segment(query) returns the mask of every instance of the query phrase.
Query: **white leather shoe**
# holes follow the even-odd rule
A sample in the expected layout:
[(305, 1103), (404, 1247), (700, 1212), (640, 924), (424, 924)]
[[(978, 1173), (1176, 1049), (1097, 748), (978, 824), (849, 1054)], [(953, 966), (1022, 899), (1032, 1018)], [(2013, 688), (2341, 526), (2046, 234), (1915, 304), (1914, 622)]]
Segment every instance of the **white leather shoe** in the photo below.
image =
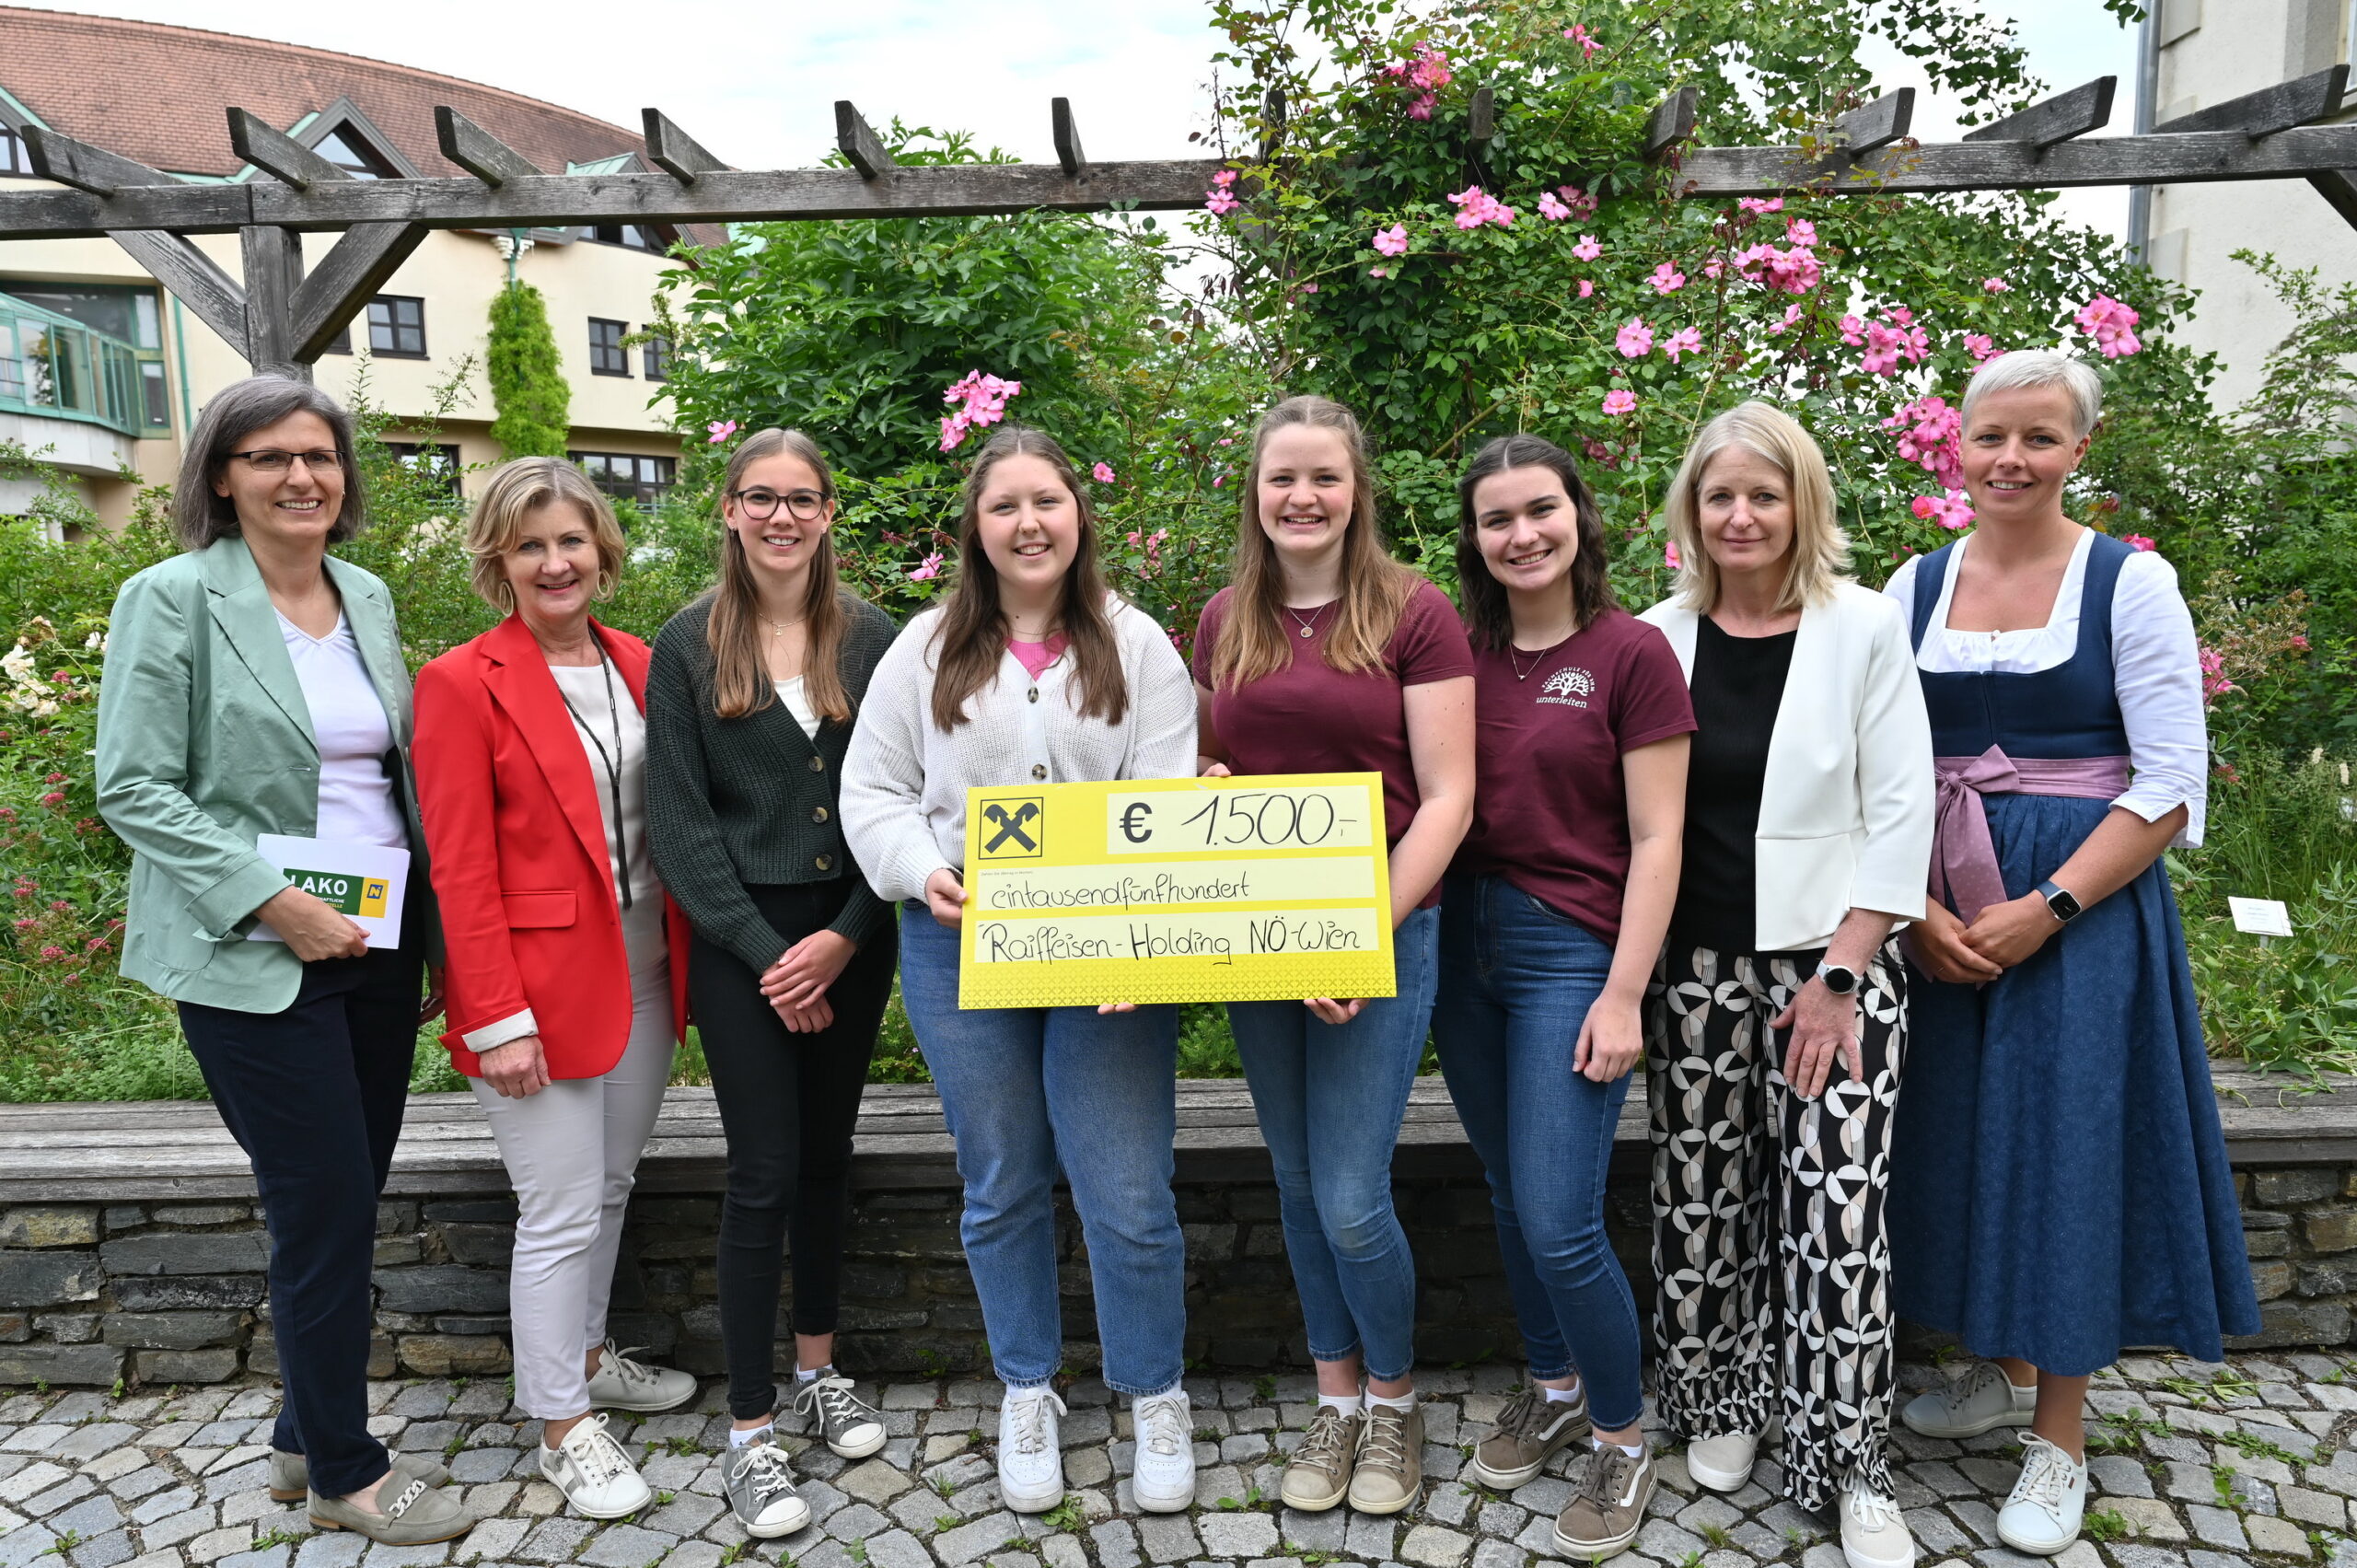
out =
[(1167, 1393), (1133, 1400), (1132, 1415), (1135, 1455), (1132, 1477), (1133, 1494), (1141, 1511), (1160, 1513), (1182, 1512), (1193, 1504), (1196, 1484), (1190, 1404), (1184, 1389), (1173, 1389)]
[(621, 1518), (637, 1511), (652, 1500), (652, 1492), (625, 1453), (607, 1431), (607, 1417), (594, 1413), (575, 1424), (554, 1451), (542, 1445), (538, 1458), (541, 1474), (563, 1493), (574, 1511), (587, 1518), (604, 1520)]
[(588, 1378), (589, 1401), (594, 1407), (647, 1413), (671, 1410), (695, 1397), (698, 1386), (694, 1376), (680, 1370), (650, 1366), (633, 1360), (609, 1339), (601, 1349), (598, 1371)]
[(2003, 1426), (2027, 1427), (2035, 1415), (2036, 1388), (2014, 1388), (1998, 1365), (1984, 1360), (1945, 1388), (1921, 1394), (1902, 1407), (1899, 1417), (1910, 1429), (1921, 1434), (1954, 1440), (1973, 1437)]
[(1759, 1434), (1738, 1432), (1695, 1440), (1689, 1445), (1686, 1457), (1689, 1472), (1698, 1484), (1717, 1492), (1730, 1493), (1741, 1490), (1749, 1481), (1759, 1444)]
[(2024, 1436), (2024, 1466), (2014, 1490), (1996, 1518), (2000, 1540), (2020, 1552), (2042, 1556), (2057, 1555), (2071, 1546), (2080, 1534), (2086, 1496), (2087, 1468), (2083, 1461), (2074, 1462), (2061, 1448), (2032, 1432)]
[(1849, 1568), (1913, 1568), (1918, 1549), (1894, 1499), (1870, 1490), (1855, 1474), (1848, 1481), (1839, 1507), (1843, 1551)]
[(1062, 1502), (1065, 1491), (1061, 1458), (1059, 1418), (1066, 1407), (1050, 1388), (1042, 1388), (1005, 1390), (1002, 1401), (998, 1438), (998, 1479), (1002, 1499), (1010, 1510), (1033, 1515), (1048, 1511)]

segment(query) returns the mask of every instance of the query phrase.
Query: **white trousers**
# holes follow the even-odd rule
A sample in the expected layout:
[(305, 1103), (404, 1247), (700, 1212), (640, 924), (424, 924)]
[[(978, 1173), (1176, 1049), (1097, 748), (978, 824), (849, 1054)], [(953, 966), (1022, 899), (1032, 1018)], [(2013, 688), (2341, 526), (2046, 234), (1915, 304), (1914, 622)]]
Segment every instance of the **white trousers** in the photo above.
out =
[(584, 1365), (588, 1349), (604, 1343), (612, 1276), (636, 1165), (656, 1119), (673, 1063), (668, 962), (659, 956), (649, 969), (633, 974), (633, 1020), (624, 1053), (601, 1077), (557, 1080), (528, 1098), (505, 1098), (479, 1078), (469, 1081), (486, 1115), (517, 1194), (519, 1214), (511, 1268), (511, 1313), (517, 1405), (535, 1420), (563, 1420), (585, 1414), (590, 1409)]

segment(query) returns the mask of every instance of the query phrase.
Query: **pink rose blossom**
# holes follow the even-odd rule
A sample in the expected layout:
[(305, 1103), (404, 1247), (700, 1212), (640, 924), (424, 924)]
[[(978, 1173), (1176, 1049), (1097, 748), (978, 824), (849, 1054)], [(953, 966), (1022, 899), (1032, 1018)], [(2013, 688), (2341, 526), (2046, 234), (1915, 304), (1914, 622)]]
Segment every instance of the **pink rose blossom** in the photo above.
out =
[(1984, 362), (1996, 356), (2001, 352), (1995, 348), (1991, 338), (1986, 334), (1966, 333), (1962, 337), (1963, 343), (1976, 363)]
[(941, 569), (944, 558), (941, 552), (936, 552), (928, 554), (921, 565), (909, 571), (908, 575), (911, 580), (919, 581), (928, 580), (937, 577)]
[(1116, 477), (1115, 470), (1107, 463), (1101, 460), (1095, 463), (1092, 470), (1092, 476), (1097, 482), (1109, 484), (1115, 482)]
[(1581, 279), (1578, 283), (1578, 297), (1586, 298), (1593, 295), (1595, 286), (1592, 280)]
[(1572, 216), (1571, 210), (1553, 192), (1545, 192), (1540, 194), (1538, 203), (1538, 211), (1541, 216), (1550, 221), (1562, 221)]
[(1799, 218), (1788, 219), (1787, 238), (1790, 244), (1806, 248), (1813, 248), (1818, 243), (1813, 221)]
[(1411, 60), (1386, 66), (1383, 74), (1398, 80), (1403, 80), (1419, 90), (1419, 95), (1411, 104), (1408, 112), (1411, 119), (1428, 121), (1436, 103), (1436, 89), (1454, 79), (1448, 57), (1443, 50), (1428, 41), (1418, 45)]
[(970, 429), (993, 424), (1003, 418), (1006, 401), (1022, 391), (1022, 383), (973, 371), (944, 391), (943, 401), (962, 405), (942, 419), (939, 449), (946, 453), (961, 444)]
[(1376, 231), (1372, 240), (1373, 248), (1383, 255), (1396, 257), (1405, 253), (1411, 244), (1404, 225), (1396, 223), (1388, 228)]
[(1681, 353), (1699, 352), (1702, 346), (1701, 335), (1698, 329), (1689, 326), (1664, 340), (1661, 344), (1662, 350), (1673, 364), (1679, 362)]
[(1892, 416), (1883, 422), (1884, 427), (1901, 430), (1897, 445), (1900, 458), (1919, 465), (1948, 491), (1960, 491), (1964, 483), (1960, 453), (1961, 413), (1938, 396), (1928, 396), (1902, 405)]
[(1634, 394), (1625, 388), (1615, 388), (1605, 393), (1602, 401), (1602, 412), (1608, 415), (1621, 416), (1632, 413), (1638, 404)]
[(1599, 41), (1593, 37), (1583, 25), (1574, 24), (1565, 29), (1562, 36), (1581, 48), (1585, 59), (1593, 59), (1602, 47)]
[(1666, 296), (1675, 292), (1683, 287), (1687, 280), (1685, 274), (1678, 271), (1671, 261), (1663, 261), (1655, 270), (1648, 281), (1657, 293)]
[(738, 427), (737, 422), (732, 420), (710, 423), (707, 426), (709, 434), (709, 444), (720, 444), (735, 434)]
[(1573, 256), (1584, 261), (1590, 261), (1598, 258), (1602, 252), (1601, 245), (1593, 235), (1583, 235), (1580, 239), (1572, 249)]
[(1651, 352), (1655, 341), (1653, 330), (1640, 318), (1631, 319), (1616, 333), (1616, 347), (1624, 357), (1634, 359), (1643, 357)]
[(1954, 531), (1971, 526), (1975, 515), (1967, 497), (1962, 491), (1949, 490), (1944, 497), (1917, 496), (1910, 508), (1917, 518), (1936, 522), (1940, 527)]
[(2096, 340), (2097, 350), (2103, 356), (2113, 359), (2139, 353), (2142, 346), (2132, 330), (2140, 321), (2139, 313), (2119, 301), (2099, 293), (2074, 315), (2073, 320)]
[(1853, 315), (1844, 315), (1840, 323), (1844, 343), (1866, 348), (1860, 366), (1868, 374), (1887, 377), (1895, 374), (1900, 359), (1917, 364), (1929, 354), (1928, 336), (1922, 328), (1911, 326), (1911, 310), (1896, 306), (1886, 310), (1880, 322), (1868, 322)]
[(2223, 674), (2223, 656), (2217, 650), (2202, 645), (2199, 650), (2199, 660), (2205, 706), (2211, 705), (2222, 695), (2238, 690), (2237, 686)]
[(1742, 211), (1754, 216), (1769, 215), (1782, 211), (1784, 203), (1782, 198), (1764, 199), (1740, 198), (1737, 204)]
[(1983, 280), (1982, 285), (1984, 291), (1993, 294), (2010, 292), (2011, 286), (2003, 277), (1990, 277)]
[(1770, 325), (1768, 331), (1771, 334), (1781, 335), (1798, 322), (1803, 313), (1803, 307), (1796, 302), (1788, 306), (1784, 316), (1781, 321)]
[(1681, 565), (1680, 552), (1675, 540), (1666, 542), (1664, 555), (1665, 565), (1673, 570), (1678, 570)]
[(1460, 209), (1454, 218), (1455, 226), (1463, 230), (1470, 230), (1488, 224), (1502, 227), (1511, 226), (1516, 215), (1515, 210), (1506, 206), (1474, 184), (1462, 192), (1448, 194), (1447, 199)]
[(2137, 551), (2148, 552), (2157, 550), (2156, 541), (2146, 536), (2129, 534), (2122, 537), (2122, 541)]
[(1583, 188), (1576, 185), (1566, 184), (1557, 187), (1558, 192), (1569, 206), (1573, 218), (1582, 218), (1592, 215), (1597, 209), (1598, 198), (1585, 192)]

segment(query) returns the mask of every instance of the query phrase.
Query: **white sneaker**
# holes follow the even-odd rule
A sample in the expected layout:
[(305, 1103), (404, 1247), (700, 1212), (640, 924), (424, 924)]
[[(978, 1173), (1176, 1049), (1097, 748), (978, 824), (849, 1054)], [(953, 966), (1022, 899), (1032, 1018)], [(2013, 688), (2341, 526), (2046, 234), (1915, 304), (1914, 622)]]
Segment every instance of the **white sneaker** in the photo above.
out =
[(1925, 1436), (1963, 1440), (2003, 1426), (2026, 1427), (2034, 1418), (2037, 1392), (2035, 1386), (2025, 1388), (2012, 1385), (2001, 1367), (1991, 1362), (1980, 1362), (1963, 1376), (1944, 1388), (1921, 1394), (1902, 1407), (1900, 1419), (1911, 1430)]
[(575, 1511), (590, 1519), (610, 1520), (629, 1516), (651, 1502), (653, 1493), (623, 1450), (607, 1431), (607, 1417), (593, 1413), (575, 1424), (556, 1450), (541, 1446), (538, 1458), (542, 1476), (560, 1490)]
[(1916, 1545), (1894, 1499), (1872, 1490), (1854, 1473), (1846, 1483), (1840, 1509), (1842, 1546), (1848, 1568), (1912, 1568), (1917, 1557)]
[(588, 1377), (588, 1398), (594, 1407), (644, 1412), (668, 1411), (694, 1398), (698, 1386), (694, 1376), (676, 1369), (654, 1367), (633, 1361), (608, 1339), (600, 1352), (598, 1370)]
[(1696, 1483), (1717, 1492), (1732, 1493), (1742, 1489), (1748, 1482), (1759, 1446), (1759, 1434), (1738, 1432), (1695, 1440), (1689, 1445), (1686, 1457), (1689, 1470)]
[(1066, 1407), (1048, 1387), (1004, 1390), (998, 1434), (998, 1481), (1003, 1502), (1016, 1513), (1044, 1513), (1061, 1503), (1065, 1493), (1057, 1421)]
[(1159, 1513), (1181, 1512), (1192, 1506), (1197, 1483), (1190, 1399), (1182, 1388), (1133, 1400), (1132, 1416), (1135, 1455), (1132, 1480), (1133, 1493), (1140, 1510)]
[(2020, 1477), (1996, 1520), (2001, 1541), (2020, 1552), (2049, 1557), (2064, 1551), (2079, 1537), (2085, 1502), (2087, 1472), (2084, 1461), (2074, 1462), (2061, 1448), (2032, 1432), (2023, 1438), (2024, 1464)]

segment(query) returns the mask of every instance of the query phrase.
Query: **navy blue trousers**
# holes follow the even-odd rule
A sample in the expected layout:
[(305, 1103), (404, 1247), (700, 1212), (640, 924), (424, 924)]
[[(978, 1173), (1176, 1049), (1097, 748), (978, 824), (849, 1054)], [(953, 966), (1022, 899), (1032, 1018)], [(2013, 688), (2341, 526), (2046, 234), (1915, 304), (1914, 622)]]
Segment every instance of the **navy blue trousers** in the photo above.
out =
[(272, 1443), (278, 1450), (308, 1456), (311, 1488), (325, 1498), (349, 1494), (382, 1478), (389, 1466), (385, 1448), (367, 1432), (366, 1366), (373, 1323), (371, 1281), (377, 1205), (402, 1121), (417, 1030), (422, 964), (412, 948), (308, 964), (296, 1001), (279, 1014), (256, 1014), (192, 1003), (179, 1004), (183, 1031), (226, 1125), (250, 1158), (272, 1244), (268, 1289), (284, 1396)]

